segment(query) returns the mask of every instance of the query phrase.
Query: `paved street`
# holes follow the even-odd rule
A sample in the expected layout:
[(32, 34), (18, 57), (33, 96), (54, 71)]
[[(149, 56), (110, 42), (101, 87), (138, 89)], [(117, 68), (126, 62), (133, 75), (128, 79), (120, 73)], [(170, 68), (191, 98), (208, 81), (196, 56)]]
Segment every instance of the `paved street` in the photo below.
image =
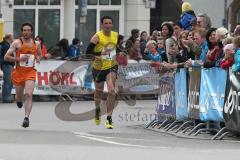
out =
[[(111, 130), (105, 129), (104, 124), (105, 116), (103, 116), (101, 126), (95, 126), (93, 120), (85, 121), (63, 121), (58, 118), (55, 113), (55, 107), (58, 102), (35, 102), (30, 121), (30, 127), (25, 129), (20, 126), (23, 119), (24, 109), (19, 109), (13, 104), (0, 104), (0, 160), (70, 160), (83, 159), (87, 160), (106, 159), (136, 159), (140, 160), (151, 159), (176, 159), (181, 160), (192, 159), (196, 160), (209, 159), (213, 160), (234, 159), (239, 159), (240, 155), (239, 149), (240, 143), (236, 142), (222, 141), (215, 141), (177, 138), (173, 136), (144, 129), (142, 125), (154, 118), (154, 112), (156, 101), (152, 100), (138, 101), (135, 106), (128, 106), (124, 102), (120, 102), (115, 110), (113, 117), (115, 129)], [(74, 114), (84, 113), (93, 109), (95, 104), (91, 101), (82, 101), (78, 102), (74, 102), (69, 111)]]

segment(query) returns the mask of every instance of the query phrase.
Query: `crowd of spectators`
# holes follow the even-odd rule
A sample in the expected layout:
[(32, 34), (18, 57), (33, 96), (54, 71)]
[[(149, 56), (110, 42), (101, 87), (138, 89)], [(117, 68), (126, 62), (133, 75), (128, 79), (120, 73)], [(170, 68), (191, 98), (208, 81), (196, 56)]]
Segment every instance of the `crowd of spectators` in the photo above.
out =
[(126, 44), (127, 52), (125, 52), (126, 58), (128, 59), (128, 63), (140, 63), (142, 62), (151, 61), (153, 66), (160, 68), (164, 67), (172, 69), (172, 68), (205, 67), (203, 68), (220, 67), (227, 70), (231, 66), (233, 72), (240, 72), (240, 25), (237, 25), (235, 31), (230, 33), (226, 28), (222, 27), (217, 28), (212, 26), (210, 17), (205, 13), (200, 13), (196, 14), (192, 8), (191, 4), (188, 2), (183, 2), (182, 7), (182, 14), (177, 22), (173, 22), (169, 21), (161, 23), (160, 30), (153, 30), (150, 35), (145, 31), (141, 31), (138, 29), (132, 29), (130, 38), (126, 40)]

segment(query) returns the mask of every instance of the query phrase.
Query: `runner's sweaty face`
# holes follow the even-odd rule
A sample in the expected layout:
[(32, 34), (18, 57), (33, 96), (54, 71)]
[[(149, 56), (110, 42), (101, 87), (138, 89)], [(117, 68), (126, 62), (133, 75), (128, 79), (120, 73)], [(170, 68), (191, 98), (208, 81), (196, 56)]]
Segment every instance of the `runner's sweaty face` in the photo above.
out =
[(112, 22), (112, 20), (110, 19), (104, 19), (102, 25), (102, 30), (106, 32), (110, 32), (112, 29), (112, 25), (113, 27)]
[(28, 39), (32, 37), (32, 31), (30, 26), (24, 26), (22, 30), (22, 35), (24, 39)]

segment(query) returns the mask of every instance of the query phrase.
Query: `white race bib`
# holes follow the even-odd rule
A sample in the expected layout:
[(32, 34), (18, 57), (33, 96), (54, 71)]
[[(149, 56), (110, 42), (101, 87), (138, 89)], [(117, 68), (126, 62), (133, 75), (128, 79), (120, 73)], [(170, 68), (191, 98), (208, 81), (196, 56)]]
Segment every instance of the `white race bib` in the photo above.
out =
[(116, 55), (116, 51), (114, 48), (113, 50), (108, 52), (110, 53), (106, 55), (102, 55), (102, 59), (108, 60), (112, 60), (115, 59)]
[(28, 56), (28, 61), (21, 62), (21, 60), (19, 64), (21, 67), (34, 67), (35, 63), (35, 56), (31, 54), (20, 54), (20, 58), (24, 56)]

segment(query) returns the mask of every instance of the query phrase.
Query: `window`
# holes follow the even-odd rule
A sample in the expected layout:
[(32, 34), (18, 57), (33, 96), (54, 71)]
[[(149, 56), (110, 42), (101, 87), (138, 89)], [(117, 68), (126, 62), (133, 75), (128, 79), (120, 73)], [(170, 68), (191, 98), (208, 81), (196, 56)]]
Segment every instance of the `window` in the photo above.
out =
[(38, 0), (38, 5), (48, 5), (48, 0)]
[[(83, 24), (83, 30), (84, 32), (82, 34), (83, 40), (79, 40), (83, 42), (83, 51), (85, 51), (90, 39), (96, 31), (96, 17), (97, 13), (96, 9), (90, 9), (86, 12), (88, 12), (86, 22), (87, 23)], [(78, 16), (78, 10), (76, 10), (75, 25), (75, 37), (80, 37), (79, 34), (79, 27), (78, 29), (79, 20), (77, 14)]]
[(111, 0), (111, 5), (121, 5), (121, 0)]
[(24, 0), (14, 0), (14, 5), (24, 5)]
[(98, 0), (88, 0), (88, 5), (97, 5), (98, 4)]
[(102, 18), (104, 16), (111, 16), (113, 20), (113, 31), (119, 32), (119, 11), (100, 11), (100, 17)]
[(39, 19), (38, 30), (38, 34), (42, 36), (44, 39), (45, 43), (49, 49), (50, 45), (51, 46), (55, 45), (59, 40), (60, 30), (60, 10), (56, 9), (40, 9), (39, 12)]
[(25, 0), (25, 4), (28, 5), (36, 5), (36, 0)]
[(26, 21), (31, 23), (33, 26), (34, 29), (35, 27), (35, 10), (29, 9), (15, 9), (14, 12), (14, 37), (19, 37), (21, 34), (21, 27), (22, 23), (26, 22)]
[(109, 5), (109, 0), (99, 0), (100, 3), (98, 4), (103, 5)]
[(60, 3), (60, 0), (50, 0), (50, 5), (60, 5), (61, 1)]

